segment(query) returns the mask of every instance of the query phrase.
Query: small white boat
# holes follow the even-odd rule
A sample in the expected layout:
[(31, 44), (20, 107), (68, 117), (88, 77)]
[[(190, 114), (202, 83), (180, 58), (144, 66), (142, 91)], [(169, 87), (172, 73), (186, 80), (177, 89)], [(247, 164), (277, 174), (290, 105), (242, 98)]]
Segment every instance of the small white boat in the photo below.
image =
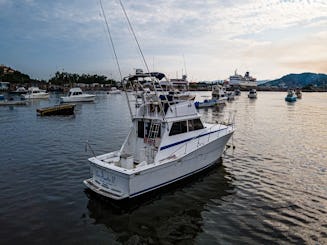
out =
[(235, 92), (233, 91), (229, 91), (225, 94), (227, 95), (227, 100), (230, 101), (235, 99)]
[(295, 92), (297, 99), (301, 99), (302, 97), (302, 93), (300, 88), (297, 88)]
[(235, 96), (240, 96), (241, 94), (241, 92), (239, 88), (236, 88), (234, 91)]
[(257, 98), (257, 94), (256, 89), (250, 89), (248, 94), (248, 98)]
[[(230, 116), (228, 121), (224, 123), (203, 123), (196, 109), (192, 100), (178, 101), (161, 100), (157, 93), (142, 93), (142, 103), (135, 110), (134, 115), (131, 110), (132, 126), (120, 150), (89, 158), (91, 173), (91, 178), (84, 180), (84, 184), (93, 191), (103, 196), (117, 200), (132, 198), (178, 181), (201, 171), (215, 164), (222, 155), (228, 141), (234, 132), (234, 115)], [(128, 99), (130, 106), (132, 101)]]
[(208, 99), (204, 100), (203, 102), (196, 101), (194, 104), (196, 108), (204, 108), (213, 107), (218, 105), (218, 101), (214, 99), (212, 99), (206, 100)]
[(226, 91), (226, 90), (223, 86), (219, 85), (214, 85), (212, 88), (212, 99), (214, 99), (220, 101), (226, 101), (228, 98)]
[(19, 100), (21, 101), (13, 100), (12, 98), (8, 100), (6, 99), (4, 95), (0, 94), (0, 106), (9, 106), (22, 105), (26, 105), (29, 103), (25, 100)]
[(121, 92), (122, 91), (116, 88), (117, 87), (113, 87), (110, 89), (111, 90), (106, 93), (111, 94), (120, 94)]
[(12, 94), (25, 94), (29, 91), (27, 90), (23, 87), (19, 87), (14, 91), (9, 92)]
[(61, 103), (78, 102), (93, 102), (95, 99), (95, 95), (91, 94), (86, 94), (80, 89), (82, 88), (71, 88), (69, 91), (68, 95), (63, 97), (60, 97), (60, 101)]
[(45, 99), (49, 98), (49, 93), (46, 92), (46, 90), (42, 90), (37, 87), (30, 87), (28, 90), (28, 92), (26, 94), (22, 95), (22, 98), (27, 99)]

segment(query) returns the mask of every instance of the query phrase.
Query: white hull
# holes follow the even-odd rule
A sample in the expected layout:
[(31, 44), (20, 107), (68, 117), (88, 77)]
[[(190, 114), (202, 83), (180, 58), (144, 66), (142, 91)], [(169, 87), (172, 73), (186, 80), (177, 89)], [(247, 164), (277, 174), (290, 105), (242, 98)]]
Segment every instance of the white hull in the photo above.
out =
[(253, 88), (257, 87), (257, 83), (256, 81), (252, 82), (247, 81), (245, 82), (241, 81), (243, 82), (237, 81), (230, 81), (230, 85), (236, 87), (249, 88)]
[[(162, 163), (156, 163), (150, 168), (146, 168), (143, 170), (138, 170), (133, 173), (125, 173), (122, 171), (118, 171), (113, 168), (104, 167), (97, 164), (96, 158), (90, 158), (91, 166), (91, 170), (93, 177), (84, 181), (85, 185), (98, 194), (117, 200), (127, 198), (131, 198), (167, 185), (192, 175), (209, 167), (217, 161), (222, 155), (226, 144), (233, 132), (232, 130), (224, 136), (216, 139), (206, 144), (187, 154), (178, 159)], [(203, 141), (200, 140), (200, 144), (206, 141), (207, 137), (204, 137)]]
[(27, 94), (22, 96), (26, 99), (45, 99), (49, 98), (49, 94), (47, 93), (40, 93), (38, 94)]
[(108, 94), (121, 94), (121, 91), (108, 91)]
[(72, 96), (62, 97), (61, 96), (60, 101), (64, 103), (75, 102), (93, 102), (95, 99), (95, 95), (84, 95), (80, 96)]

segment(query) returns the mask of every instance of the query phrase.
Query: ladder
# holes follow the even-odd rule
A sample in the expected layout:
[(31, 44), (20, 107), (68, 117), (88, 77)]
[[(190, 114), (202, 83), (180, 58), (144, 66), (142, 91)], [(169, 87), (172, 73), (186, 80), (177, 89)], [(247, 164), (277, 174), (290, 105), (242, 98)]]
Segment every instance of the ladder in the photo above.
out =
[(161, 122), (160, 121), (152, 120), (150, 126), (148, 137), (148, 139), (153, 140), (157, 137), (161, 126)]
[(157, 137), (159, 133), (161, 125), (161, 122), (156, 120), (152, 120), (151, 122), (147, 140), (147, 142), (149, 145), (147, 148), (146, 153), (147, 159), (149, 163), (152, 162), (153, 162), (155, 154), (157, 151), (155, 144), (155, 140)]

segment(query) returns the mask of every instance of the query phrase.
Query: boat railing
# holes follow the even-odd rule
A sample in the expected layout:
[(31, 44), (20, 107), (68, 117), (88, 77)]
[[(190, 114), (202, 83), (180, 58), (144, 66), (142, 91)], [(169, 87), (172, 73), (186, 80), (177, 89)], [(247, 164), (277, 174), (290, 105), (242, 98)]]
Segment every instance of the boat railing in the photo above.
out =
[(207, 123), (214, 124), (218, 124), (227, 126), (231, 126), (233, 129), (235, 126), (235, 122), (236, 112), (238, 111), (234, 110), (229, 110), (225, 112), (219, 119), (215, 120), (206, 120)]
[[(212, 130), (217, 130), (217, 135), (218, 133), (217, 137), (219, 137), (219, 135), (222, 131), (223, 127), (226, 128), (225, 126), (227, 126), (227, 130), (229, 127), (229, 130), (234, 130), (235, 128), (235, 122), (236, 110), (231, 110), (226, 113), (223, 115), (227, 115), (219, 122), (215, 122), (219, 125), (218, 129), (217, 129), (216, 124), (210, 127), (209, 130), (207, 139), (205, 141), (201, 140), (203, 138), (201, 137), (200, 137), (203, 132), (202, 133), (195, 136), (190, 140), (181, 146), (171, 153), (168, 157), (169, 158), (175, 155), (176, 156), (178, 152), (185, 155), (187, 152), (188, 146), (189, 148), (191, 144), (196, 145), (196, 149), (197, 149), (210, 142), (210, 138)], [(197, 139), (197, 141), (193, 140)]]
[(141, 108), (135, 112), (135, 116), (140, 116), (148, 118), (152, 118), (161, 119), (163, 118), (163, 113), (160, 108), (158, 103), (148, 103), (143, 107)]
[[(183, 155), (185, 155), (187, 154), (187, 150), (190, 145), (195, 145), (197, 149), (203, 145), (204, 144), (206, 143), (202, 142), (201, 144), (200, 139), (203, 132), (197, 135), (196, 135), (187, 142), (184, 144), (183, 144), (169, 155), (167, 158), (169, 158), (173, 156), (180, 155), (176, 153), (179, 153)], [(217, 125), (214, 125), (209, 128), (209, 132), (211, 132), (211, 130)], [(209, 133), (208, 141), (209, 143), (210, 137), (209, 139), (210, 135)], [(197, 141), (194, 140), (197, 139)]]

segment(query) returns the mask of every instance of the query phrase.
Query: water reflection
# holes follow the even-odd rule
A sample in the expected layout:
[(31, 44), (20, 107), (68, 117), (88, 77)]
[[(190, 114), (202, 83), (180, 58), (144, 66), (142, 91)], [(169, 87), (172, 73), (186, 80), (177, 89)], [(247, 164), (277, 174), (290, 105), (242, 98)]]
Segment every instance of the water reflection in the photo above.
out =
[(85, 192), (89, 200), (87, 206), (89, 213), (89, 217), (94, 220), (94, 224), (103, 224), (110, 230), (114, 231), (117, 241), (121, 242), (146, 243), (161, 243), (194, 242), (194, 238), (202, 231), (202, 225), (203, 223), (202, 212), (205, 211), (207, 203), (214, 202), (216, 206), (223, 197), (233, 194), (232, 176), (226, 170), (220, 162), (205, 172), (181, 182), (139, 198), (124, 202), (116, 202), (105, 199), (97, 195), (86, 189)]

